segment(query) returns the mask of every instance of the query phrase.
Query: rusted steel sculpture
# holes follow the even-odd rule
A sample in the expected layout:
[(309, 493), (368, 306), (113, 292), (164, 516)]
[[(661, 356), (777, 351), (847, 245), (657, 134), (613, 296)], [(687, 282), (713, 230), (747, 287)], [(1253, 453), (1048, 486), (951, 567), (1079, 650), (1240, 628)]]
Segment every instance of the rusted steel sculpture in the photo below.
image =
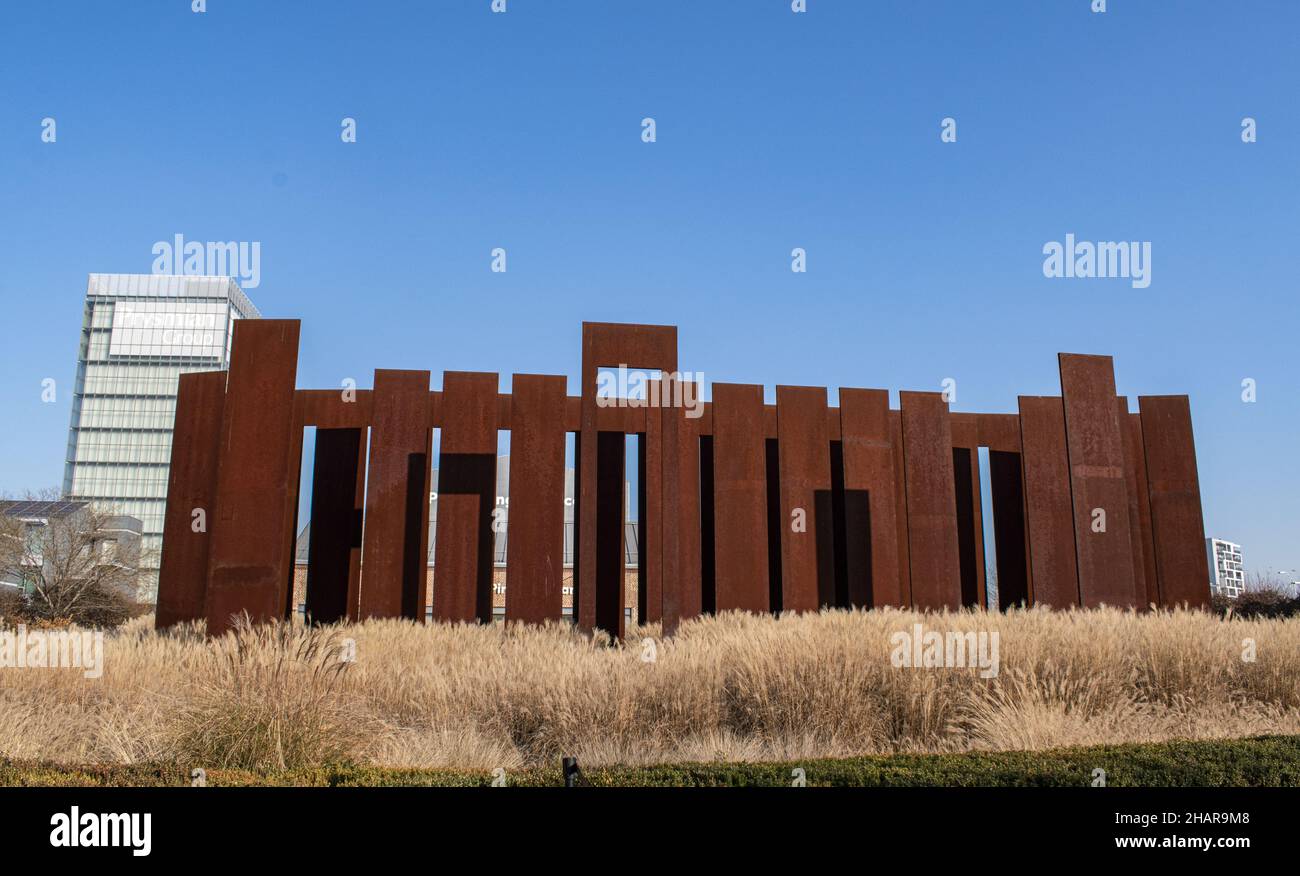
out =
[[(245, 611), (254, 621), (288, 616), (303, 428), (316, 427), (306, 601), (314, 622), (393, 616), (424, 619), (430, 575), (434, 619), (477, 623), (491, 619), (493, 505), (497, 430), (512, 432), (506, 618), (537, 623), (561, 617), (566, 433), (575, 433), (575, 620), (580, 629), (625, 634), (626, 438), (638, 436), (638, 618), (674, 631), (682, 621), (711, 610), (810, 611), (829, 606), (952, 608), (985, 604), (984, 529), (978, 449), (987, 448), (1000, 609), (1016, 605), (1148, 607), (1209, 604), (1209, 581), (1189, 405), (1186, 396), (1141, 397), (1135, 414), (1117, 395), (1109, 356), (1060, 355), (1061, 397), (1020, 397), (1017, 414), (953, 413), (939, 393), (902, 392), (899, 410), (889, 410), (887, 390), (841, 388), (838, 407), (828, 406), (825, 387), (776, 387), (775, 405), (765, 405), (761, 385), (715, 384), (711, 403), (680, 404), (703, 389), (677, 373), (676, 327), (584, 323), (581, 396), (566, 397), (564, 376), (515, 374), (511, 394), (499, 393), (496, 373), (446, 372), (441, 391), (430, 391), (428, 371), (376, 371), (373, 390), (295, 390), (298, 321), (246, 320), (235, 324), (231, 372), (185, 375), (179, 386), (156, 625), (201, 619), (217, 635)], [(658, 371), (647, 400), (605, 398), (596, 392), (600, 370), (621, 367)], [(431, 570), (427, 562), (432, 430), (440, 429), (438, 537)]]

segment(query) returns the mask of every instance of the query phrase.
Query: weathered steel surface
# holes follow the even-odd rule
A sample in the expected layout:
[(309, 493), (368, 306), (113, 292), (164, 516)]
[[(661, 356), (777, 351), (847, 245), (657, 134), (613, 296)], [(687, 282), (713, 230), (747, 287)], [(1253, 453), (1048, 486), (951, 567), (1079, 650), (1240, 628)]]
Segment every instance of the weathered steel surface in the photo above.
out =
[(986, 602), (985, 586), (982, 502), (977, 443), (970, 446), (954, 446), (952, 451), (954, 478), (962, 604), (966, 606), (984, 606)]
[(179, 379), (170, 461), (168, 495), (165, 513), (163, 546), (160, 563), (155, 623), (157, 629), (205, 618), (205, 599), (211, 532), (209, 523), (216, 520), (215, 505), (221, 427), (227, 374), (223, 371), (182, 374)]
[(492, 621), (493, 526), (496, 490), (497, 438), (496, 401), (499, 378), (496, 373), (474, 372), (444, 372), (441, 406), (441, 426), (437, 489), (437, 516), (433, 594), (433, 617), (439, 621)]
[(1025, 503), (1028, 522), (1030, 559), (1030, 604), (1063, 608), (1079, 604), (1078, 573), (1063, 406), (1060, 397), (1036, 397), (1020, 396), (1019, 406), (1022, 434)]
[(1028, 602), (1029, 594), (1028, 533), (1026, 529), (1021, 454), (1013, 452), (989, 450), (990, 492), (994, 530), (999, 608), (1003, 610)]
[(1135, 557), (1140, 554), (1142, 569), (1139, 579), (1142, 583), (1146, 605), (1164, 605), (1160, 592), (1153, 535), (1149, 486), (1141, 414), (1133, 413), (1125, 415), (1126, 460), (1131, 462), (1132, 476), (1130, 483), (1130, 507), (1133, 511)]
[(962, 585), (962, 603), (969, 606), (986, 604), (982, 504), (979, 463), (979, 449), (982, 442), (981, 427), (988, 425), (984, 419), (987, 415), (973, 414), (950, 415), (950, 426), (953, 448), (953, 461), (958, 529), (959, 563)]
[(895, 484), (895, 516), (899, 563), (899, 590), (903, 600), (902, 607), (910, 607), (912, 603), (911, 581), (910, 544), (908, 528), (907, 499), (904, 456), (902, 418), (901, 411), (890, 410), (890, 428), (894, 462)]
[(375, 370), (373, 391), (374, 415), (371, 432), (366, 497), (361, 586), (358, 615), (361, 619), (403, 617), (423, 620), (426, 589), (429, 498), (429, 459), (431, 438), (428, 371)]
[(512, 378), (511, 436), (509, 470), (510, 500), (508, 516), (506, 620), (537, 623), (562, 617), (562, 596), (566, 433), (564, 427), (566, 377), (516, 374)]
[(1126, 491), (1129, 507), (1130, 538), (1136, 605), (1143, 610), (1157, 600), (1149, 598), (1150, 591), (1156, 588), (1156, 581), (1148, 579), (1146, 565), (1148, 560), (1153, 561), (1151, 550), (1145, 541), (1143, 521), (1145, 517), (1149, 532), (1149, 503), (1144, 507), (1141, 499), (1145, 498), (1145, 462), (1141, 448), (1140, 432), (1135, 431), (1128, 409), (1127, 397), (1117, 397), (1117, 412), (1121, 434)]
[[(665, 636), (671, 634), (682, 621), (698, 616), (701, 612), (702, 596), (700, 436), (699, 427), (702, 417), (689, 417), (684, 406), (662, 408), (664, 452), (662, 470), (663, 487), (662, 548), (663, 575), (662, 586), (662, 623)], [(677, 376), (670, 376), (664, 381), (670, 392), (682, 392)], [(697, 382), (692, 390), (694, 400), (700, 400), (702, 387)]]
[(947, 404), (940, 393), (918, 392), (901, 392), (901, 405), (910, 554), (912, 606), (919, 608), (961, 608), (962, 598), (952, 446)]
[(317, 428), (314, 453), (306, 594), (306, 613), (316, 623), (330, 623), (357, 616), (357, 605), (349, 600), (359, 596), (361, 545), (364, 497), (366, 429), (323, 429)]
[(290, 459), (295, 443), (294, 395), (300, 322), (293, 320), (237, 320), (234, 325), (231, 362), (222, 417), (214, 520), (209, 516), (211, 529), (208, 582), (205, 605), (209, 633), (217, 635), (229, 629), (235, 616), (246, 612), (254, 622), (282, 618), (288, 600), (284, 589), (293, 572), (292, 537), (284, 531), (296, 496), (297, 460)]
[(972, 437), (971, 443), (959, 446), (982, 446), (992, 450), (1007, 452), (1020, 452), (1020, 428), (1019, 419), (1016, 414), (988, 414), (952, 413), (951, 418), (954, 445), (958, 444), (957, 435), (968, 428)]
[(301, 412), (304, 427), (330, 428), (335, 429), (368, 427), (373, 417), (373, 402), (370, 390), (341, 388), (336, 390), (299, 390), (295, 393), (296, 405)]
[[(637, 532), (639, 540), (637, 547), (638, 566), (637, 623), (657, 623), (662, 620), (663, 598), (663, 549), (664, 413), (665, 407), (647, 407), (645, 429), (638, 436)], [(651, 380), (648, 391), (650, 400), (661, 400), (665, 380)]]
[(904, 606), (899, 570), (895, 488), (895, 469), (887, 390), (840, 388), (839, 393), (839, 412), (844, 471), (847, 593), (851, 605), (867, 607)]
[(596, 592), (596, 627), (620, 639), (625, 631), (625, 561), (626, 453), (626, 435), (621, 432), (597, 432), (597, 477), (595, 538), (597, 543), (595, 584)]
[(1148, 479), (1155, 558), (1162, 604), (1168, 606), (1186, 603), (1194, 607), (1207, 607), (1210, 600), (1209, 577), (1199, 485), (1188, 396), (1141, 396), (1139, 403)]
[(712, 389), (714, 542), (714, 567), (717, 611), (737, 609), (761, 612), (769, 610), (768, 518), (766, 445), (762, 430), (763, 406), (763, 387), (756, 385), (714, 383)]
[(301, 496), (301, 473), (304, 438), (303, 411), (295, 396), (290, 435), (289, 458), (290, 480), (288, 494), (288, 500), (285, 504), (281, 526), (284, 542), (284, 550), (290, 559), (281, 582), (281, 617), (288, 618), (293, 616), (300, 608), (294, 603), (295, 591), (296, 535), (298, 531), (298, 513)]
[[(596, 626), (598, 603), (598, 551), (608, 548), (595, 538), (601, 505), (597, 500), (599, 471), (598, 432), (611, 429), (611, 423), (617, 422), (622, 433), (644, 431), (645, 408), (610, 407), (597, 398), (597, 379), (600, 368), (624, 366), (630, 368), (677, 372), (677, 330), (675, 326), (640, 325), (584, 322), (582, 328), (582, 361), (580, 415), (578, 427), (578, 488), (576, 492), (576, 520), (577, 524), (574, 578), (574, 603), (577, 626), (587, 632)], [(620, 567), (623, 535), (621, 524), (618, 528)], [(610, 530), (611, 521), (606, 521), (603, 528)], [(618, 602), (622, 605), (622, 590), (620, 586)]]
[[(265, 620), (289, 613), (302, 428), (318, 429), (307, 605), (313, 620), (425, 614), (431, 428), (443, 428), (435, 606), (441, 620), (490, 619), (497, 429), (513, 431), (511, 473), (515, 519), (507, 553), (507, 616), (536, 622), (560, 615), (565, 431), (576, 431), (575, 604), (579, 629), (625, 633), (626, 435), (638, 435), (638, 618), (674, 631), (683, 620), (711, 610), (811, 610), (823, 605), (950, 607), (984, 601), (984, 542), (978, 452), (987, 446), (1001, 605), (1206, 604), (1209, 592), (1190, 417), (1185, 397), (1144, 397), (1140, 417), (1116, 396), (1109, 357), (1061, 355), (1063, 398), (1020, 398), (1020, 414), (950, 414), (938, 393), (902, 393), (901, 411), (890, 411), (885, 391), (842, 389), (840, 408), (827, 408), (824, 388), (778, 387), (778, 404), (764, 406), (759, 386), (721, 385), (692, 418), (677, 387), (674, 327), (584, 324), (582, 396), (566, 398), (563, 378), (517, 375), (513, 394), (497, 393), (496, 375), (449, 373), (443, 392), (429, 392), (427, 372), (376, 372), (375, 390), (295, 390), (297, 322), (249, 321), (236, 325), (232, 372), (186, 376), (180, 384), (157, 624), (206, 615), (210, 631), (223, 632), (237, 612)], [(663, 372), (648, 402), (596, 400), (598, 369), (619, 366)], [(364, 564), (359, 584), (356, 544), (365, 482)], [(207, 544), (189, 527), (195, 507), (207, 510)], [(368, 476), (361, 471), (371, 433)]]
[(1118, 415), (1112, 358), (1108, 356), (1064, 354), (1059, 357), (1075, 524), (1081, 603), (1088, 608), (1104, 604), (1129, 608), (1137, 603), (1129, 510), (1128, 484), (1124, 466), (1124, 440)]
[(782, 549), (782, 611), (815, 611), (824, 605), (836, 605), (830, 451), (827, 429), (827, 396), (825, 387), (778, 386), (776, 390)]

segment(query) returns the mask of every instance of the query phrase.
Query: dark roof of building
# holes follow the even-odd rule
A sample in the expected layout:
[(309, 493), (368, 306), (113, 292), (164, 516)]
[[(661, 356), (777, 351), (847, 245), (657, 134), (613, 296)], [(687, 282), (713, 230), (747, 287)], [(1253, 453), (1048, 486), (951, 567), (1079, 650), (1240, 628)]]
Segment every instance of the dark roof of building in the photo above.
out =
[(58, 518), (67, 516), (77, 512), (87, 507), (89, 503), (85, 501), (61, 500), (40, 501), (36, 500), (5, 500), (0, 502), (0, 513), (6, 516), (28, 518)]

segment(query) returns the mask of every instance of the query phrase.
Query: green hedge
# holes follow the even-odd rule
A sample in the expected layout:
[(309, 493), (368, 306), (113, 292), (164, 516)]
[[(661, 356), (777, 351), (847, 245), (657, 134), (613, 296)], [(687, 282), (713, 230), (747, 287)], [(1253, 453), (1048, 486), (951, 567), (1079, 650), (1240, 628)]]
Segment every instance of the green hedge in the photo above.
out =
[[(802, 769), (808, 786), (1083, 786), (1091, 785), (1095, 768), (1104, 769), (1108, 786), (1300, 786), (1300, 736), (1275, 736), (1233, 740), (1102, 746), (1032, 752), (890, 755), (777, 763), (711, 763), (584, 769), (584, 774), (593, 786), (653, 786), (728, 787), (790, 786), (795, 768)], [(297, 786), (488, 786), (494, 777), (487, 771), (401, 769), (348, 765), (265, 773), (217, 769), (206, 770), (207, 786), (267, 785)], [(0, 760), (0, 786), (180, 786), (192, 784), (188, 767), (151, 765), (69, 767), (45, 763)], [(506, 779), (509, 786), (562, 786), (561, 772), (558, 766), (508, 772)]]

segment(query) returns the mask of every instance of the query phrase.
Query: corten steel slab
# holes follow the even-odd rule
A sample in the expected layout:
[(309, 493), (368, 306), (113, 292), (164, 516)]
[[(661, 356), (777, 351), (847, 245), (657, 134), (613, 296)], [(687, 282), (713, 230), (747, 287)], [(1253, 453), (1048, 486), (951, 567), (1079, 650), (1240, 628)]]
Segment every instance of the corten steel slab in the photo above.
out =
[(1073, 503), (1081, 601), (1086, 608), (1103, 604), (1128, 608), (1137, 604), (1130, 522), (1128, 488), (1124, 465), (1124, 442), (1117, 409), (1112, 357), (1061, 353), (1059, 357)]
[(357, 611), (355, 600), (359, 594), (362, 528), (364, 500), (366, 429), (351, 428), (335, 429), (318, 428), (316, 432), (313, 470), (306, 595), (306, 613), (313, 622), (328, 623), (356, 617)]
[[(778, 427), (782, 555), (782, 611), (816, 611), (823, 605), (836, 606), (830, 451), (826, 420), (827, 396), (825, 387), (778, 386), (776, 390)], [(802, 526), (796, 531), (798, 512), (802, 512)]]
[(429, 395), (430, 371), (375, 370), (373, 396), (374, 415), (370, 441), (365, 510), (361, 588), (358, 603), (359, 619), (403, 617), (424, 620), (424, 601), (427, 585), (427, 554), (429, 499), (429, 458), (431, 442)]
[(1132, 413), (1125, 416), (1126, 430), (1126, 458), (1132, 461), (1134, 474), (1131, 489), (1136, 500), (1135, 553), (1140, 545), (1143, 568), (1141, 579), (1145, 584), (1146, 605), (1162, 605), (1163, 601), (1160, 593), (1153, 536), (1149, 487), (1141, 418), (1140, 414)]
[(987, 599), (985, 590), (983, 513), (979, 463), (979, 450), (987, 422), (982, 414), (950, 415), (950, 428), (953, 446), (953, 459), (958, 521), (959, 554), (963, 605), (985, 607)]
[(649, 397), (657, 406), (647, 408), (645, 431), (638, 435), (638, 524), (638, 623), (656, 623), (662, 621), (663, 541), (663, 469), (664, 455), (663, 432), (663, 403), (671, 404), (673, 400), (662, 396), (664, 386), (674, 386), (662, 380), (651, 380), (649, 384)]
[(1021, 453), (989, 450), (990, 491), (995, 546), (999, 607), (1002, 611), (1029, 601), (1028, 535), (1025, 522)]
[(912, 606), (922, 609), (961, 608), (962, 597), (952, 445), (947, 404), (940, 393), (920, 392), (901, 392), (900, 396), (902, 420), (905, 478), (910, 549)]
[(714, 555), (716, 611), (737, 609), (763, 613), (769, 610), (769, 567), (766, 547), (768, 538), (766, 448), (763, 433), (763, 386), (757, 385), (725, 384), (715, 383), (712, 388), (713, 446)]
[(905, 604), (899, 578), (894, 459), (887, 390), (840, 388), (839, 393), (839, 415), (844, 468), (846, 550), (849, 600), (853, 606), (901, 607)]
[(899, 591), (903, 600), (902, 607), (912, 606), (910, 556), (910, 542), (908, 528), (902, 422), (901, 411), (891, 410), (889, 415), (895, 474), (895, 518), (897, 530), (897, 546), (899, 569)]
[(515, 374), (512, 379), (511, 435), (509, 469), (510, 501), (508, 521), (506, 608), (506, 620), (537, 623), (562, 617), (562, 609), (566, 431), (564, 425), (566, 378), (561, 376)]
[[(637, 551), (636, 578), (636, 617), (638, 623), (646, 623), (652, 599), (661, 597), (661, 592), (656, 588), (656, 594), (649, 593), (649, 576), (653, 569), (658, 569), (658, 563), (650, 561), (647, 555), (647, 538), (651, 523), (647, 518), (647, 477), (646, 468), (647, 446), (647, 433), (636, 434), (637, 474), (637, 503), (636, 520), (640, 522), (635, 533), (637, 541), (635, 547)], [(658, 547), (658, 535), (656, 534), (654, 543)]]
[[(227, 374), (223, 371), (182, 374), (179, 379), (172, 444), (162, 552), (160, 562), (155, 627), (161, 629), (179, 623), (205, 618), (205, 597), (211, 522), (216, 520), (215, 503), (220, 436)], [(198, 519), (194, 515), (196, 510), (203, 513)]]
[(1121, 432), (1126, 490), (1129, 502), (1130, 537), (1135, 591), (1135, 600), (1138, 607), (1144, 609), (1154, 603), (1158, 604), (1158, 598), (1153, 599), (1149, 597), (1155, 581), (1148, 581), (1146, 566), (1150, 554), (1145, 542), (1143, 531), (1143, 515), (1149, 512), (1149, 505), (1145, 510), (1140, 500), (1145, 490), (1145, 461), (1142, 457), (1140, 434), (1135, 433), (1128, 409), (1127, 397), (1117, 397), (1117, 413)]
[(976, 429), (978, 436), (977, 445), (986, 447), (991, 451), (1010, 452), (1019, 453), (1021, 449), (1020, 438), (1020, 426), (1018, 414), (958, 414), (953, 417), (974, 416), (976, 423)]
[[(670, 635), (682, 621), (698, 616), (701, 612), (702, 596), (700, 437), (698, 430), (702, 417), (688, 417), (686, 407), (679, 406), (662, 408), (664, 452), (662, 462), (663, 504), (662, 527), (662, 627), (665, 635)], [(692, 399), (700, 400), (702, 387), (695, 382)], [(676, 385), (681, 378), (669, 374), (664, 385)]]
[(297, 464), (290, 458), (294, 447), (301, 442), (301, 429), (295, 441), (295, 384), (300, 322), (296, 320), (237, 320), (234, 324), (231, 361), (222, 420), (217, 481), (215, 522), (210, 516), (209, 578), (205, 604), (209, 634), (218, 635), (229, 629), (234, 617), (246, 611), (253, 622), (282, 618), (287, 602), (285, 587), (292, 574), (291, 536), (284, 531), (296, 493)]
[(293, 617), (298, 607), (294, 604), (296, 548), (298, 528), (298, 511), (301, 495), (301, 469), (304, 438), (303, 413), (295, 398), (293, 420), (290, 434), (289, 467), (290, 482), (289, 499), (285, 506), (281, 529), (284, 541), (284, 548), (290, 560), (281, 583), (281, 595), (282, 617), (287, 619)]
[(644, 432), (645, 408), (603, 407), (597, 403), (597, 378), (600, 368), (624, 366), (630, 368), (677, 372), (677, 330), (675, 326), (665, 326), (584, 322), (582, 328), (582, 362), (580, 416), (578, 446), (587, 448), (589, 452), (579, 454), (575, 517), (577, 524), (574, 578), (574, 612), (578, 628), (587, 632), (595, 628), (597, 611), (597, 540), (593, 537), (584, 537), (583, 533), (594, 534), (597, 528), (598, 431), (611, 429), (607, 422), (619, 421), (621, 432)]
[(971, 491), (973, 506), (973, 533), (974, 537), (976, 601), (967, 604), (976, 604), (987, 609), (987, 592), (985, 546), (981, 476), (978, 452), (978, 447), (971, 448)]
[(766, 524), (768, 559), (768, 605), (771, 612), (779, 615), (784, 609), (783, 572), (783, 542), (782, 533), (784, 525), (781, 497), (780, 459), (780, 444), (776, 437), (765, 437), (766, 489), (765, 502), (767, 511)]
[(492, 622), (493, 512), (495, 507), (497, 438), (496, 405), (498, 374), (481, 372), (445, 372), (443, 381), (440, 449), (438, 470), (436, 543), (434, 552), (433, 617), (438, 620)]
[(949, 421), (952, 443), (954, 448), (960, 447), (969, 449), (979, 447), (979, 432), (977, 415), (966, 414), (962, 415), (954, 415), (950, 413)]
[(1188, 396), (1142, 396), (1139, 401), (1149, 489), (1155, 557), (1162, 606), (1173, 606), (1186, 603), (1194, 607), (1208, 607), (1210, 600), (1209, 577), (1199, 485)]
[(596, 609), (595, 626), (613, 637), (622, 638), (625, 632), (625, 588), (624, 584), (625, 556), (626, 448), (626, 435), (621, 432), (597, 432), (597, 444), (596, 543)]
[(331, 428), (335, 429), (368, 427), (374, 410), (370, 390), (298, 390), (295, 394), (296, 401), (302, 412), (302, 419), (304, 427)]
[(978, 451), (978, 445), (958, 446), (954, 437), (953, 460), (958, 533), (962, 605), (984, 607), (986, 603), (985, 585), (982, 504)]
[(1078, 572), (1063, 405), (1060, 397), (1036, 397), (1020, 396), (1019, 407), (1022, 433), (1024, 485), (1030, 556), (1030, 604), (1062, 608), (1079, 605)]

